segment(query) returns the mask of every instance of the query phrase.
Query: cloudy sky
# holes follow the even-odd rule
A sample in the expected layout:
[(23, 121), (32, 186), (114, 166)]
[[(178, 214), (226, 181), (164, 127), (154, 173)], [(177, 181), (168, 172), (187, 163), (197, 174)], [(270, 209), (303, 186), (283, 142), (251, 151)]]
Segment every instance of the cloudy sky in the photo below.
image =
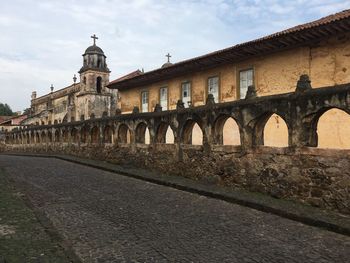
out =
[(350, 8), (350, 0), (175, 0), (44, 0), (2, 0), (0, 14), (0, 102), (7, 103), (16, 111), (29, 107), (31, 91), (37, 90), (38, 96), (48, 93), (51, 83), (57, 89), (70, 85), (73, 77), (81, 67), (83, 51), (92, 43), (91, 35), (95, 33), (99, 38), (97, 44), (104, 50), (111, 73), (111, 80), (137, 69), (143, 68), (147, 71), (160, 67), (166, 61), (165, 54), (171, 52), (173, 62), (177, 62), (259, 37), (339, 11)]

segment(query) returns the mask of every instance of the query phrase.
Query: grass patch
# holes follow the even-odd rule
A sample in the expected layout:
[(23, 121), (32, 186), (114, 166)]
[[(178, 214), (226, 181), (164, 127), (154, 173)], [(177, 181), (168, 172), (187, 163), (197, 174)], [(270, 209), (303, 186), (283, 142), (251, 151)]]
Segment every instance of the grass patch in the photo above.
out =
[(33, 262), (38, 263), (59, 263), (72, 262), (68, 258), (63, 248), (60, 246), (58, 241), (51, 237), (45, 229), (40, 223), (36, 217), (34, 212), (27, 206), (21, 197), (21, 193), (17, 192), (4, 170), (0, 169), (0, 263), (29, 263)]

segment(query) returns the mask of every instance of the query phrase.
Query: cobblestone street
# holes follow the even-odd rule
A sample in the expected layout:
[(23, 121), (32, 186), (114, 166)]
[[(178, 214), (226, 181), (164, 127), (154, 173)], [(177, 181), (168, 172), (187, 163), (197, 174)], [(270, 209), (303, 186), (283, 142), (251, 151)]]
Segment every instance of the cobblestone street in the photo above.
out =
[(237, 205), (130, 178), (116, 174), (56, 159), (27, 157), (0, 156), (0, 164), (31, 201), (36, 208), (45, 213), (59, 232), (70, 241), (75, 252), (84, 262), (263, 262), (270, 263), (275, 262), (348, 262), (350, 255), (350, 237), (345, 236)]

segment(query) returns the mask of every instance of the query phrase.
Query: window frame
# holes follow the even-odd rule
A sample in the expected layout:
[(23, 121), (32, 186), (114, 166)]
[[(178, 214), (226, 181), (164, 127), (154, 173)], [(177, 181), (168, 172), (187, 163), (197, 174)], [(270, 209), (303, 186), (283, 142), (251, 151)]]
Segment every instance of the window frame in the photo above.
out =
[(220, 103), (221, 101), (221, 74), (217, 74), (215, 75), (210, 76), (207, 78), (206, 91), (206, 97), (204, 103), (205, 105), (206, 101), (207, 97), (208, 99), (208, 94), (210, 94), (209, 91), (209, 80), (213, 78), (218, 78), (218, 101), (214, 103)]
[[(159, 88), (159, 104), (162, 108), (162, 111), (167, 110), (169, 110), (169, 90), (168, 86), (163, 86)], [(164, 109), (164, 108), (161, 103), (162, 99), (161, 101), (161, 93), (164, 88), (166, 91), (166, 97), (167, 109)]]
[[(149, 109), (149, 90), (142, 90), (140, 94), (140, 106), (141, 106), (140, 108), (142, 113), (150, 112)], [(143, 94), (146, 94), (147, 92), (147, 111), (143, 111)]]
[[(240, 100), (245, 98), (245, 95), (244, 98), (241, 98), (241, 79), (240, 79), (242, 71), (243, 72), (252, 70), (252, 85), (255, 85), (256, 81), (255, 80), (255, 68), (252, 66), (248, 67), (242, 68), (237, 71), (237, 87), (238, 87), (236, 92), (237, 98), (237, 100)], [(249, 84), (247, 87), (247, 92), (248, 90)]]
[(193, 103), (192, 96), (192, 81), (184, 81), (181, 83), (180, 92), (180, 96), (181, 100), (184, 104), (185, 108), (189, 108), (188, 102), (186, 107), (186, 105), (183, 100), (183, 85), (188, 84), (189, 86), (190, 94), (189, 98), (190, 98), (191, 105)]

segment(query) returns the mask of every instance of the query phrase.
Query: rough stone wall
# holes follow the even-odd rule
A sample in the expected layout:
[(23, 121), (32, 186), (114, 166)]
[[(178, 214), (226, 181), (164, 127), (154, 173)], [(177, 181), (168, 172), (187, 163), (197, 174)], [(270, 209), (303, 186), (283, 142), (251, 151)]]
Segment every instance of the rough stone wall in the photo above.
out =
[(124, 146), (70, 145), (52, 145), (46, 146), (41, 145), (33, 146), (15, 146), (8, 148), (8, 150), (24, 152), (51, 153), (61, 153), (107, 161), (122, 165), (128, 165), (150, 169), (167, 174), (181, 176), (214, 184), (235, 188), (241, 188), (251, 191), (267, 194), (277, 198), (289, 199), (310, 205), (341, 212), (350, 215), (350, 161), (349, 157), (350, 151), (343, 151), (325, 150), (306, 148), (295, 150), (288, 148), (281, 148), (259, 147), (243, 155), (238, 147), (217, 147), (209, 154), (205, 153), (202, 146), (187, 146), (182, 151), (182, 161), (178, 157), (178, 152), (175, 145), (160, 144), (149, 146), (140, 146), (135, 148)]

